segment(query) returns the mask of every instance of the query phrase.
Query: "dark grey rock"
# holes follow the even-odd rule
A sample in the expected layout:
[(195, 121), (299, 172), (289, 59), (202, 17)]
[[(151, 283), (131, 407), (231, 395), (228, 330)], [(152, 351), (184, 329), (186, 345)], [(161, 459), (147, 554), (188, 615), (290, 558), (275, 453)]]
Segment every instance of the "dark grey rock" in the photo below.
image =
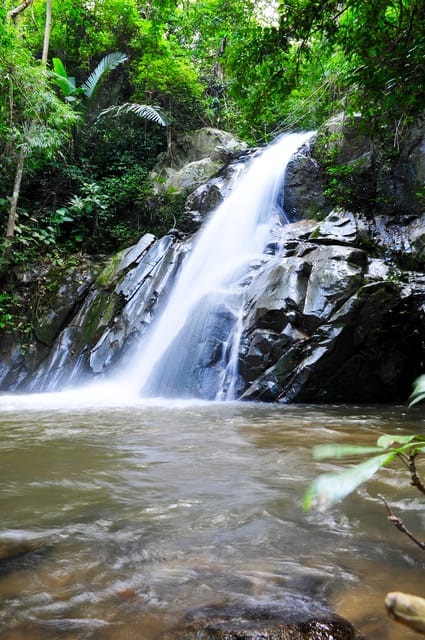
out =
[(360, 636), (349, 622), (333, 613), (322, 604), (300, 594), (288, 594), (282, 603), (266, 606), (259, 605), (255, 606), (205, 607), (187, 616), (187, 620), (182, 623), (181, 627), (167, 632), (161, 635), (161, 640), (362, 640)]

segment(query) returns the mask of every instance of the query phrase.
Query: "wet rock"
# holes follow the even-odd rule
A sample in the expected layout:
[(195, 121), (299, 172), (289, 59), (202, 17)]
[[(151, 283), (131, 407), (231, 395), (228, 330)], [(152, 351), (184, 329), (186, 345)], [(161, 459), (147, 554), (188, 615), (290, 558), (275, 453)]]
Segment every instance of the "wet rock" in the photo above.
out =
[[(243, 397), (253, 399), (280, 400), (284, 402), (374, 402), (393, 401), (402, 394), (408, 394), (413, 372), (414, 351), (421, 348), (415, 334), (416, 316), (411, 305), (412, 301), (403, 300), (399, 286), (388, 283), (364, 285), (355, 296), (349, 297), (345, 303), (330, 316), (328, 322), (321, 323), (307, 340), (297, 342), (271, 367), (246, 390)], [(404, 328), (402, 332), (396, 319), (403, 318)]]
[(260, 626), (252, 629), (241, 628), (237, 625), (208, 624), (204, 626), (192, 625), (181, 631), (164, 635), (162, 640), (355, 640), (360, 638), (349, 624), (341, 621), (317, 620), (311, 620), (304, 623), (296, 624), (281, 624)]
[(361, 119), (359, 115), (348, 116), (344, 113), (340, 113), (326, 122), (319, 128), (313, 144), (311, 154), (318, 163), (322, 171), (322, 179), (323, 193), (329, 192), (327, 202), (337, 200), (345, 202), (357, 211), (370, 211), (371, 202), (376, 202), (376, 180), (374, 150), (374, 146), (371, 139), (363, 131), (361, 125)]
[[(425, 118), (422, 116), (405, 129), (394, 141), (398, 152), (393, 158), (388, 157), (382, 162), (377, 162), (376, 173), (376, 193), (379, 211), (384, 214), (391, 215), (410, 214), (421, 215), (424, 211), (424, 204), (423, 200), (425, 180)], [(384, 150), (378, 148), (381, 155)]]
[(395, 278), (385, 261), (378, 258), (368, 259), (365, 250), (356, 245), (364, 245), (364, 228), (359, 231), (354, 217), (345, 211), (331, 214), (310, 233), (298, 223), (287, 226), (280, 240), (280, 251), (263, 263), (260, 272), (248, 288), (244, 330), (239, 355), (242, 399), (290, 402), (383, 402), (407, 397), (412, 379), (420, 373), (421, 365), (417, 356), (422, 353), (423, 317), (425, 294), (424, 283), (411, 275), (409, 279), (413, 286)]
[[(209, 304), (208, 296), (205, 300), (193, 310), (190, 323), (186, 323), (163, 355), (161, 360), (150, 376), (150, 383), (155, 392), (166, 397), (193, 397), (193, 394), (210, 400), (214, 400), (218, 385), (217, 380), (224, 376), (226, 365), (226, 347), (231, 329), (235, 319), (234, 314), (230, 306), (223, 304), (217, 307)], [(165, 371), (162, 365), (163, 360), (169, 364)], [(149, 386), (143, 389), (149, 390)]]
[[(21, 317), (15, 334), (4, 333), (0, 337), (0, 384), (2, 388), (14, 390), (26, 385), (32, 375), (50, 355), (50, 351), (63, 330), (82, 306), (99, 271), (99, 265), (85, 258), (72, 258), (68, 264), (62, 267), (55, 267), (49, 271), (44, 267), (37, 269), (32, 274), (19, 270), (19, 276), (21, 300), (20, 304), (25, 307), (27, 315)], [(16, 313), (20, 315), (19, 306)]]
[(146, 234), (135, 246), (112, 257), (89, 288), (82, 302), (76, 306), (77, 310), (57, 337), (46, 357), (29, 374), (25, 372), (19, 382), (19, 386), (31, 391), (49, 390), (91, 377), (95, 374), (103, 373), (131, 351), (135, 341), (149, 326), (156, 306), (165, 294), (181, 259), (180, 250), (185, 248), (174, 235), (165, 236), (157, 241), (152, 234)]
[(152, 319), (155, 308), (167, 291), (171, 280), (179, 265), (181, 257), (180, 251), (181, 245), (175, 235), (169, 235), (156, 242), (149, 244), (144, 251), (116, 286), (113, 293), (115, 297), (114, 313), (110, 315), (107, 322), (99, 323), (98, 327), (104, 330), (91, 337), (99, 336), (96, 342), (92, 342), (88, 356), (90, 370), (96, 373), (101, 373), (107, 370), (130, 351), (135, 342), (146, 330)]
[[(251, 607), (233, 607), (221, 610), (217, 607), (205, 608), (188, 617), (193, 619), (183, 624), (181, 628), (167, 632), (161, 636), (161, 640), (340, 640), (360, 640), (361, 636), (357, 633), (349, 622), (329, 612), (322, 612), (315, 616), (307, 613), (309, 607), (319, 610), (321, 606), (307, 601), (302, 597), (295, 597), (291, 605), (294, 609), (285, 608)], [(299, 610), (295, 609), (299, 605)]]
[(19, 539), (17, 540), (10, 540), (0, 539), (0, 562), (3, 563), (8, 560), (15, 559), (39, 549), (43, 547), (43, 542), (36, 539), (32, 540)]
[(356, 219), (352, 212), (340, 209), (336, 209), (331, 212), (328, 215), (323, 221), (319, 223), (310, 236), (315, 242), (319, 243), (353, 245), (358, 241), (358, 227)]
[(387, 259), (387, 261), (391, 260), (404, 268), (414, 268), (422, 270), (425, 260), (425, 213), (421, 216), (412, 215), (398, 216), (393, 216), (385, 215), (377, 216), (367, 224), (369, 238)]
[(96, 275), (96, 270), (91, 263), (83, 261), (63, 273), (50, 272), (40, 284), (46, 291), (45, 295), (40, 295), (40, 299), (33, 328), (36, 339), (47, 346), (51, 346), (60, 331), (80, 306), (90, 286), (94, 282)]

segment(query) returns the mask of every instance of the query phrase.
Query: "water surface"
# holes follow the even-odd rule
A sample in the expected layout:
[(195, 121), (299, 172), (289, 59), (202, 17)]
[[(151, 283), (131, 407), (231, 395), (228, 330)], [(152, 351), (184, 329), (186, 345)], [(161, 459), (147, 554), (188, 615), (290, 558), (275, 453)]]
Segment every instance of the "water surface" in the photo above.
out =
[(302, 513), (302, 495), (311, 479), (321, 471), (336, 468), (334, 464), (311, 462), (311, 446), (317, 442), (341, 441), (373, 444), (380, 433), (411, 433), (423, 430), (423, 410), (406, 411), (401, 407), (345, 407), (277, 406), (235, 403), (146, 403), (124, 407), (60, 407), (60, 401), (48, 403), (35, 395), (34, 399), (4, 398), (0, 401), (0, 506), (1, 512), (0, 551), (23, 543), (35, 550), (0, 564), (0, 639), (40, 640), (89, 638), (94, 640), (155, 639), (162, 631), (174, 627), (190, 612), (204, 606), (237, 604), (278, 606), (292, 598), (309, 597), (325, 603), (356, 625), (371, 640), (413, 640), (417, 635), (387, 619), (382, 603), (387, 591), (400, 590), (425, 595), (423, 575), (424, 553), (387, 522), (385, 510), (376, 494), (383, 493), (411, 530), (423, 537), (422, 497), (411, 488), (406, 474), (396, 466), (385, 471), (348, 500), (323, 513)]

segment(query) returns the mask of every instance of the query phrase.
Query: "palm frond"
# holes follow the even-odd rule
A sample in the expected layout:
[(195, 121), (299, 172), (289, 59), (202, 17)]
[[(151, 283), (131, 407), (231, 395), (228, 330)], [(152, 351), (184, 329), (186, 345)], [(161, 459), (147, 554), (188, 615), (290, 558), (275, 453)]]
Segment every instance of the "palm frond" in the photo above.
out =
[(91, 98), (99, 82), (104, 75), (114, 69), (120, 64), (121, 64), (127, 60), (127, 56), (120, 52), (114, 52), (104, 56), (100, 62), (81, 87), (86, 97)]
[(101, 111), (98, 118), (108, 115), (116, 117), (124, 113), (133, 113), (143, 119), (153, 121), (162, 126), (167, 126), (167, 119), (161, 114), (159, 107), (153, 107), (149, 105), (134, 103), (126, 103), (116, 106), (112, 106)]

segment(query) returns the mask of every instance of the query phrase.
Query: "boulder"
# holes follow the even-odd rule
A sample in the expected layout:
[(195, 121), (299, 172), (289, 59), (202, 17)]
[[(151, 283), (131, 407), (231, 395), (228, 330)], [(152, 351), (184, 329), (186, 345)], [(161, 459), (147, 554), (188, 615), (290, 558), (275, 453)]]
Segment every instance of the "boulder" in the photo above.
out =
[(163, 156), (151, 172), (151, 180), (156, 194), (178, 194), (185, 193), (189, 194), (231, 162), (238, 155), (248, 147), (229, 133), (216, 129), (207, 127), (196, 131), (183, 141), (181, 150), (173, 150), (172, 154)]
[(194, 225), (198, 227), (205, 220), (206, 216), (220, 205), (231, 190), (236, 179), (240, 174), (244, 167), (245, 162), (249, 158), (249, 154), (244, 154), (236, 161), (223, 167), (215, 176), (203, 183), (190, 193), (185, 202), (185, 213), (191, 220)]
[(391, 592), (386, 595), (385, 605), (389, 615), (399, 622), (419, 633), (425, 636), (425, 599), (419, 596), (398, 592)]

